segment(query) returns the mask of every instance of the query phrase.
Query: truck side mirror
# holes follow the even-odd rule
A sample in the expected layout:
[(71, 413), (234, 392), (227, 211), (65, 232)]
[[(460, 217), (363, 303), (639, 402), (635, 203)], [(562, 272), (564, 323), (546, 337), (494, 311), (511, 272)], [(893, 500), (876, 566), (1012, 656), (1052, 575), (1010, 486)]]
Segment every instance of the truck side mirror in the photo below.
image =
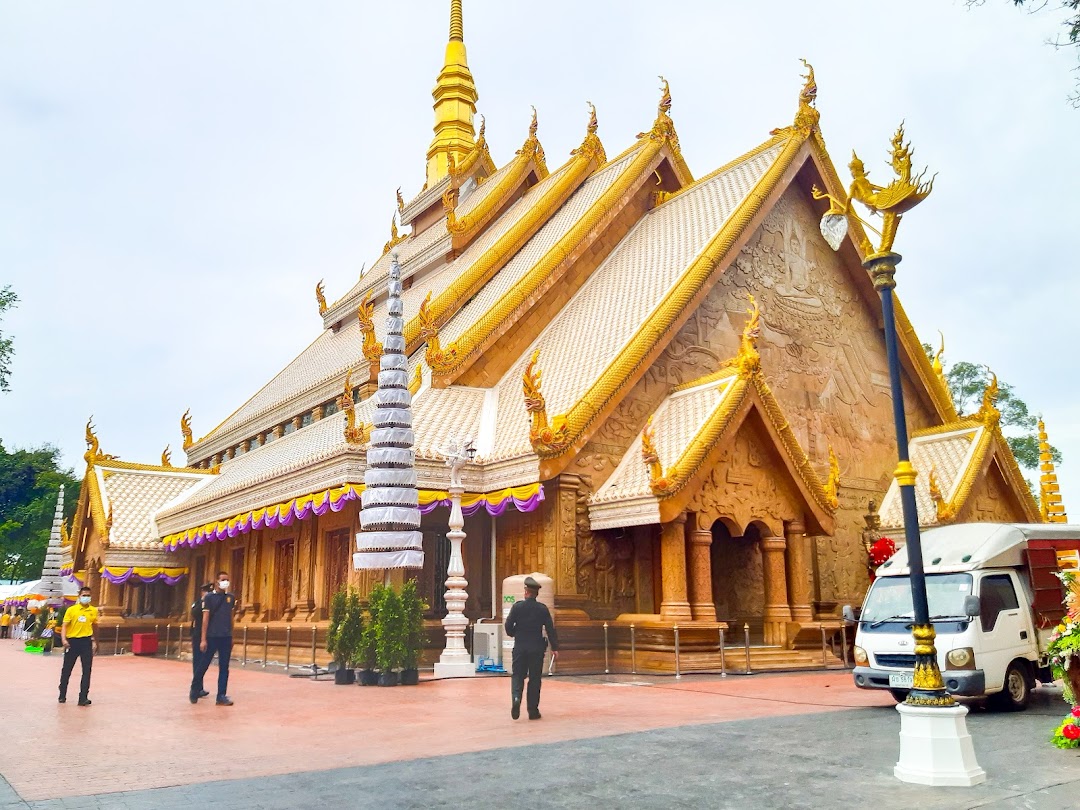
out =
[(969, 617), (973, 618), (979, 616), (981, 612), (980, 601), (979, 597), (974, 595), (965, 596), (963, 604), (964, 614)]
[(845, 605), (842, 609), (842, 616), (845, 622), (851, 624), (856, 623), (856, 618), (852, 605)]

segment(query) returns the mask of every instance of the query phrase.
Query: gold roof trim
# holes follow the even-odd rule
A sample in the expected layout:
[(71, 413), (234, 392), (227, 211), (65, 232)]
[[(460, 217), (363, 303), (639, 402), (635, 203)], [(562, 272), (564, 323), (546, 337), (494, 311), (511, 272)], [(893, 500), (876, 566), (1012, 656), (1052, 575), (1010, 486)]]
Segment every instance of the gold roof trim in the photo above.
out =
[[(554, 445), (534, 445), (534, 450), (541, 458), (552, 459), (562, 457), (579, 440), (598, 415), (627, 384), (652, 350), (666, 336), (704, 287), (715, 270), (737, 241), (791, 165), (806, 139), (796, 132), (791, 135), (772, 165), (768, 168), (721, 228), (682, 275), (669, 296), (648, 317), (630, 340), (626, 347), (582, 397), (565, 414), (566, 435), (564, 441)], [(658, 141), (652, 140), (630, 167), (640, 166), (647, 156), (650, 162), (659, 152)], [(591, 217), (584, 220), (591, 225)], [(632, 173), (629, 168), (624, 176)]]
[(1039, 504), (1040, 512), (1043, 522), (1054, 523), (1067, 523), (1068, 519), (1062, 500), (1044, 421), (1040, 416), (1038, 423), (1039, 456), (1040, 464), (1040, 493)]

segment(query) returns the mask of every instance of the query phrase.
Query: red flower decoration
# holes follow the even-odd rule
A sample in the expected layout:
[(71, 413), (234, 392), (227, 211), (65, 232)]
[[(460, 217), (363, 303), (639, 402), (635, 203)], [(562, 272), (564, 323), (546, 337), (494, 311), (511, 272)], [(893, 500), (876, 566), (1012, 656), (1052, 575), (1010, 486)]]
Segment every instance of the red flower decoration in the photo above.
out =
[(869, 555), (871, 562), (874, 566), (880, 566), (896, 553), (896, 545), (894, 541), (884, 536), (874, 543), (869, 550)]
[(1075, 740), (1080, 739), (1080, 727), (1074, 723), (1070, 723), (1065, 725), (1062, 729), (1062, 733), (1064, 737), (1070, 740)]
[(1072, 716), (1075, 717), (1080, 718), (1080, 706), (1075, 706), (1071, 711)]

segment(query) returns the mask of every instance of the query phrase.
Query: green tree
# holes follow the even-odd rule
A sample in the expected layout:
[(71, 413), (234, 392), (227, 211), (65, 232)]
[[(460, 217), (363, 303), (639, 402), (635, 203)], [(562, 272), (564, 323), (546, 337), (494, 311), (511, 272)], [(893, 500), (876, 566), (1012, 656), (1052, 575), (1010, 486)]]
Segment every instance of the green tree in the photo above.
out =
[(49, 539), (58, 491), (61, 484), (65, 485), (65, 518), (75, 513), (81, 482), (74, 478), (72, 471), (60, 468), (58, 449), (47, 445), (37, 449), (8, 452), (0, 441), (0, 579), (21, 581), (34, 579), (40, 574)]
[[(0, 391), (9, 391), (10, 361), (13, 354), (13, 342), (11, 338), (5, 336), (2, 330), (0, 330)], [(0, 317), (8, 309), (14, 306), (18, 302), (18, 298), (9, 285), (0, 289)]]
[[(1000, 426), (1010, 429), (1005, 437), (1019, 465), (1026, 470), (1037, 470), (1039, 463), (1039, 447), (1036, 416), (1032, 414), (1026, 402), (1017, 395), (1013, 386), (999, 380), (999, 393), (996, 405), (1001, 414)], [(965, 361), (960, 361), (952, 364), (943, 364), (945, 378), (958, 413), (968, 414), (978, 410), (983, 393), (991, 381), (992, 376), (988, 367)], [(1055, 464), (1062, 463), (1062, 455), (1058, 449), (1050, 446), (1051, 455)], [(923, 343), (923, 348), (932, 359), (935, 353), (931, 345)]]

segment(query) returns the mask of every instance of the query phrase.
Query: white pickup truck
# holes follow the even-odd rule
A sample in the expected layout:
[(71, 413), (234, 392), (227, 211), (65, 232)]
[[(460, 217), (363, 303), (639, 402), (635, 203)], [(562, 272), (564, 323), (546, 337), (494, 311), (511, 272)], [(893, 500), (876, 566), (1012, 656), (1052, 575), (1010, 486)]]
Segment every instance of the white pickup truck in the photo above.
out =
[[(921, 535), (930, 616), (937, 635), (938, 662), (947, 691), (958, 697), (988, 697), (995, 707), (1015, 711), (1026, 707), (1036, 680), (1048, 684), (1052, 679), (1044, 655), (1046, 639), (1063, 615), (1063, 588), (1055, 573), (1058, 569), (1080, 569), (1080, 526), (1063, 524), (952, 524), (929, 530)], [(913, 615), (907, 550), (901, 549), (879, 568), (864, 600), (855, 638), (853, 679), (857, 688), (888, 689), (898, 702), (905, 699), (912, 684), (914, 653), (911, 631)], [(843, 608), (847, 621), (856, 621), (851, 605)]]

